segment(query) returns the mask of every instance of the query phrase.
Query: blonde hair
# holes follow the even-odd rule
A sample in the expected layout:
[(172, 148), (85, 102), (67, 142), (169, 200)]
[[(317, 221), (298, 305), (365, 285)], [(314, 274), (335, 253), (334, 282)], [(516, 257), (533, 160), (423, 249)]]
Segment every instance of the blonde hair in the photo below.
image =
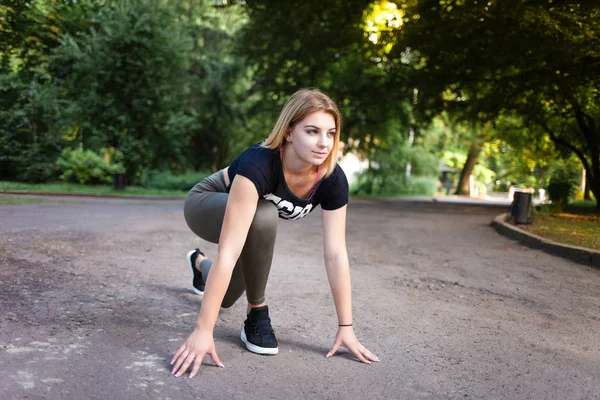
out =
[(298, 90), (290, 97), (284, 106), (272, 131), (262, 145), (270, 149), (275, 150), (279, 148), (283, 145), (286, 133), (291, 128), (310, 114), (320, 111), (331, 114), (335, 121), (335, 132), (333, 148), (328, 156), (322, 164), (325, 169), (323, 176), (326, 177), (332, 174), (337, 164), (337, 157), (339, 149), (341, 126), (341, 118), (340, 113), (335, 103), (326, 95), (319, 90), (312, 88)]

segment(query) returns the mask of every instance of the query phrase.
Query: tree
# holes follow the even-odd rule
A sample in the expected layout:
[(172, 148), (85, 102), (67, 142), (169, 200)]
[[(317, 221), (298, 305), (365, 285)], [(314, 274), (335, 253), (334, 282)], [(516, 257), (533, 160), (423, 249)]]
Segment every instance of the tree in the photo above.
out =
[(591, 2), (571, 0), (508, 0), (500, 2), (475, 2), (444, 0), (401, 1), (404, 23), (388, 35), (388, 41), (394, 45), (389, 54), (389, 64), (393, 75), (401, 76), (408, 64), (411, 68), (411, 81), (419, 88), (419, 107), (425, 116), (432, 117), (447, 108), (461, 108), (469, 120), (493, 119), (501, 113), (513, 111), (523, 118), (524, 126), (530, 128), (522, 133), (548, 137), (559, 147), (578, 156), (586, 170), (591, 189), (597, 199), (600, 194), (600, 106), (599, 100), (600, 72), (600, 9)]
[(52, 76), (48, 73), (47, 64), (51, 57), (53, 49), (60, 45), (60, 35), (75, 32), (90, 24), (89, 13), (98, 8), (98, 3), (91, 0), (72, 1), (46, 0), (6, 0), (0, 7), (0, 121), (0, 179), (21, 179), (31, 181), (45, 181), (56, 177), (55, 161), (66, 142), (64, 126), (60, 122), (62, 113), (57, 89), (52, 84)]
[(55, 85), (63, 92), (64, 110), (68, 111), (76, 141), (89, 148), (113, 147), (122, 151), (125, 157), (123, 161), (130, 176), (134, 177), (144, 168), (157, 168), (175, 162), (182, 162), (187, 139), (187, 126), (193, 123), (192, 119), (179, 111), (187, 91), (186, 82), (190, 41), (183, 33), (174, 13), (164, 3), (147, 0), (129, 0), (105, 5), (95, 16), (95, 24), (88, 29), (75, 35), (69, 34), (61, 36), (61, 44), (53, 53), (49, 69)]
[(262, 122), (250, 109), (261, 102), (260, 96), (253, 95), (250, 91), (251, 81), (251, 71), (234, 49), (239, 31), (248, 19), (242, 5), (219, 6), (212, 0), (193, 1), (187, 0), (168, 0), (171, 6), (180, 17), (187, 35), (191, 38), (192, 48), (189, 53), (190, 63), (188, 71), (188, 94), (185, 99), (185, 108), (196, 122), (191, 130), (187, 155), (194, 168), (209, 168), (216, 170), (226, 165), (238, 154), (250, 144), (258, 141), (266, 136)]
[(406, 141), (412, 121), (410, 110), (406, 105), (412, 99), (401, 91), (389, 90), (387, 72), (377, 54), (371, 54), (365, 45), (369, 36), (368, 25), (371, 20), (372, 0), (351, 1), (333, 0), (328, 2), (295, 0), (282, 3), (274, 0), (245, 2), (249, 20), (240, 33), (239, 51), (252, 66), (254, 83), (252, 91), (263, 94), (265, 100), (260, 109), (272, 120), (290, 94), (303, 87), (318, 87), (328, 94), (339, 104), (343, 117), (343, 141), (351, 148), (367, 156), (390, 135), (395, 136), (400, 130)]

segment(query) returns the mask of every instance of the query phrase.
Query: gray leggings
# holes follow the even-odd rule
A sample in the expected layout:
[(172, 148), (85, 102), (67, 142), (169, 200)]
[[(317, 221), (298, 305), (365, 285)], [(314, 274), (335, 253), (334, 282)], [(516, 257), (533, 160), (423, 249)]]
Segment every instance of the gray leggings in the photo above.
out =
[[(227, 308), (232, 306), (246, 289), (247, 300), (250, 304), (257, 305), (265, 301), (265, 290), (272, 261), (278, 221), (278, 212), (275, 205), (265, 200), (260, 199), (242, 251), (233, 271), (229, 285), (221, 306)], [(184, 214), (187, 224), (194, 233), (203, 239), (213, 243), (218, 243), (223, 222), (228, 196), (224, 178), (223, 169), (213, 174), (194, 186), (187, 195), (184, 206)], [(213, 262), (207, 258), (201, 262), (201, 269), (205, 280)]]

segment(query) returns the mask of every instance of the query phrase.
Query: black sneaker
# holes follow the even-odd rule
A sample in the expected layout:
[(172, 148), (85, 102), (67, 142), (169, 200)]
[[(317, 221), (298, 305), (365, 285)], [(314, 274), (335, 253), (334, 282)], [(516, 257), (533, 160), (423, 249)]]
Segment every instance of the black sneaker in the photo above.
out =
[(261, 306), (263, 307), (253, 308), (247, 316), (247, 318), (244, 323), (244, 327), (241, 333), (241, 339), (249, 351), (259, 354), (268, 355), (274, 355), (278, 353), (278, 343), (271, 325), (271, 321), (269, 317), (268, 306)]
[(201, 272), (195, 266), (196, 259), (199, 253), (204, 256), (204, 253), (197, 248), (197, 249), (188, 252), (186, 257), (188, 264), (191, 268), (193, 273), (193, 291), (199, 295), (203, 295), (205, 287), (205, 282)]

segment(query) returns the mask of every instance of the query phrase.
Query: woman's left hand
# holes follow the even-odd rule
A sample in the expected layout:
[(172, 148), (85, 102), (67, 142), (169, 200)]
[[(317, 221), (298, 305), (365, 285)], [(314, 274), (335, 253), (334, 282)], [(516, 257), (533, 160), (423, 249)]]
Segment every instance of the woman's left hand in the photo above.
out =
[(352, 327), (348, 326), (349, 327), (339, 327), (334, 344), (326, 356), (328, 358), (335, 354), (341, 346), (345, 347), (358, 358), (361, 362), (369, 364), (373, 361), (379, 361), (379, 358), (373, 354), (358, 341)]

